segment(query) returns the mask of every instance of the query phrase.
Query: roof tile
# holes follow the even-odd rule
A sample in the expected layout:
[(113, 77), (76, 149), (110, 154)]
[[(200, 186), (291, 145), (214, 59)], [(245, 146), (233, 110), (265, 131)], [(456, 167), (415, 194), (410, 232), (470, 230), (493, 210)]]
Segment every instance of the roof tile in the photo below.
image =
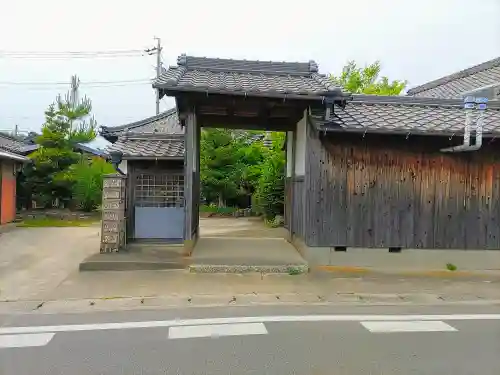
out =
[(178, 65), (171, 67), (154, 82), (153, 86), (165, 91), (172, 90), (197, 91), (220, 93), (243, 93), (249, 95), (255, 95), (284, 96), (288, 95), (307, 96), (341, 95), (343, 91), (324, 75), (319, 74), (317, 64), (313, 61), (305, 63), (273, 62), (259, 61), (204, 58), (181, 55), (178, 59)]
[(172, 108), (158, 115), (147, 118), (136, 122), (114, 127), (107, 127), (103, 126), (100, 131), (101, 135), (106, 138), (112, 136), (118, 136), (125, 133), (139, 134), (146, 133), (169, 134), (184, 134), (184, 130), (179, 122), (176, 108)]
[[(354, 100), (348, 103), (345, 108), (335, 107), (333, 119), (329, 122), (324, 121), (318, 113), (313, 114), (312, 119), (321, 130), (342, 130), (349, 131), (395, 133), (405, 134), (458, 135), (463, 134), (465, 118), (463, 107), (460, 101), (429, 99), (419, 101), (415, 98), (401, 97), (382, 97), (362, 95), (354, 96)], [(486, 111), (485, 115), (483, 132), (486, 136), (490, 134), (500, 135), (500, 103), (491, 102), (490, 108)]]
[(21, 153), (22, 149), (25, 145), (24, 143), (4, 134), (0, 134), (0, 148), (1, 148), (8, 151), (16, 153)]
[(162, 137), (157, 134), (152, 133), (150, 134), (136, 135), (131, 137), (125, 136), (118, 137), (118, 140), (107, 148), (106, 152), (118, 151), (123, 153), (123, 159), (144, 158), (182, 158), (184, 155), (184, 137), (182, 136)]
[(459, 98), (466, 92), (487, 86), (500, 83), (500, 57), (494, 59), (436, 80), (427, 83), (408, 90), (408, 95), (423, 97), (448, 98)]

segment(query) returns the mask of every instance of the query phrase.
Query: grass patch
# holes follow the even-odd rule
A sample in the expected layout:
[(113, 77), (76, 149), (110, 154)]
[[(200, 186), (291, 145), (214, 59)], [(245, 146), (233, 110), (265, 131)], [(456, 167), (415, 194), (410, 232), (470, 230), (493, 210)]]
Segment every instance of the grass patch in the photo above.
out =
[(446, 266), (447, 270), (452, 271), (453, 271), (457, 270), (457, 266), (451, 263), (447, 263)]
[(35, 218), (31, 219), (27, 219), (17, 224), (17, 227), (82, 227), (89, 226), (99, 221), (99, 218), (91, 218), (76, 220), (64, 220), (52, 218)]
[(301, 268), (297, 267), (289, 267), (288, 270), (287, 269), (289, 275), (299, 275), (303, 273), (303, 270)]
[(238, 210), (236, 207), (221, 207), (213, 205), (201, 205), (200, 208), (200, 212), (204, 213), (225, 214), (232, 214)]

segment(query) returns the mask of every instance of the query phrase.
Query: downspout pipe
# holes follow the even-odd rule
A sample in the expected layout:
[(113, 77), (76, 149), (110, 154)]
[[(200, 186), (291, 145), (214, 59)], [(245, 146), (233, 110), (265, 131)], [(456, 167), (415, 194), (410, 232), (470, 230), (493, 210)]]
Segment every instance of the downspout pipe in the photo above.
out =
[[(443, 152), (456, 152), (475, 151), (480, 149), (482, 145), (483, 126), (485, 113), (487, 106), (488, 98), (476, 98), (469, 96), (464, 99), (464, 108), (466, 112), (466, 116), (464, 132), (464, 143), (461, 145), (443, 149), (440, 150)], [(470, 139), (471, 125), (473, 122), (473, 109), (477, 107), (479, 114), (475, 125), (475, 144), (470, 146)]]

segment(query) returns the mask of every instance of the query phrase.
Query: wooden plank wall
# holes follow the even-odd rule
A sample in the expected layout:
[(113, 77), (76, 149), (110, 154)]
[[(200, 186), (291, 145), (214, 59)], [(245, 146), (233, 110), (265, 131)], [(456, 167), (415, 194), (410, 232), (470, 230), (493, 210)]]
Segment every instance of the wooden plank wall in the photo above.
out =
[(296, 176), (291, 178), (292, 202), (291, 201), (292, 207), (291, 223), (292, 227), (292, 234), (301, 237), (303, 240), (305, 237), (305, 199), (304, 195), (305, 193), (305, 189), (304, 176)]
[(291, 178), (286, 176), (285, 181), (285, 190), (284, 195), (285, 193), (284, 202), (284, 226), (286, 229), (290, 229), (291, 216), (292, 212), (291, 208), (292, 198), (291, 191), (292, 193), (292, 189)]
[(500, 249), (500, 144), (494, 141), (486, 144), (480, 151), (450, 154), (438, 151), (450, 142), (448, 138), (413, 136), (407, 137), (382, 135), (342, 133), (321, 136), (309, 128), (307, 144), (306, 173), (307, 205), (305, 215), (307, 246), (389, 247), (455, 249)]

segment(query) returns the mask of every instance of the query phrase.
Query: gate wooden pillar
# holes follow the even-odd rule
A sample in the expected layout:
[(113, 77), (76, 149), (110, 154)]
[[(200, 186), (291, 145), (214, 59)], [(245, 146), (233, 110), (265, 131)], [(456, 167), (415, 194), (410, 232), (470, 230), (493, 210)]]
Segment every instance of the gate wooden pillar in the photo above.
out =
[(199, 235), (199, 213), (200, 191), (200, 163), (199, 159), (200, 139), (200, 129), (197, 123), (194, 109), (187, 113), (185, 128), (185, 146), (184, 169), (185, 173), (184, 184), (184, 192), (185, 202), (184, 206), (185, 212), (184, 241), (185, 255), (191, 255)]
[(102, 213), (101, 242), (100, 247), (100, 253), (117, 252), (124, 249), (126, 245), (126, 218), (125, 214), (126, 204), (126, 186), (127, 176), (118, 174), (104, 175), (103, 186)]

